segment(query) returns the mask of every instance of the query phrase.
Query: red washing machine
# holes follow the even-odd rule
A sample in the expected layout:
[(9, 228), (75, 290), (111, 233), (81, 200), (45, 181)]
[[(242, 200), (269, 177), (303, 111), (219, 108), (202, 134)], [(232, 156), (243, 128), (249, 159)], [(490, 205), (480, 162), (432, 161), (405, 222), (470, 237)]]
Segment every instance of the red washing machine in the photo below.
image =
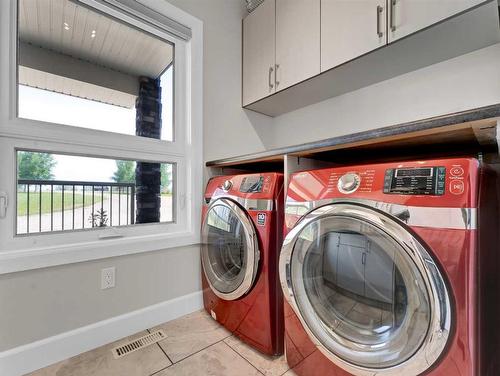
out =
[(202, 246), (201, 250), (203, 295), (205, 307), (212, 317), (245, 342), (264, 353), (272, 355), (282, 354), (284, 330), (283, 315), (283, 297), (279, 281), (278, 268), (279, 254), (281, 245), (283, 224), (283, 175), (276, 173), (254, 174), (216, 177), (210, 180), (206, 189), (202, 223)]
[(499, 327), (500, 267), (498, 241), (498, 208), (496, 175), (475, 159), (443, 159), (439, 160), (378, 164), (335, 168), (295, 173), (290, 179), (285, 206), (285, 238), (280, 258), (280, 277), (285, 297), (285, 351), (288, 363), (298, 376), (328, 375), (333, 376), (413, 376), (417, 375), (448, 376), (500, 376)]

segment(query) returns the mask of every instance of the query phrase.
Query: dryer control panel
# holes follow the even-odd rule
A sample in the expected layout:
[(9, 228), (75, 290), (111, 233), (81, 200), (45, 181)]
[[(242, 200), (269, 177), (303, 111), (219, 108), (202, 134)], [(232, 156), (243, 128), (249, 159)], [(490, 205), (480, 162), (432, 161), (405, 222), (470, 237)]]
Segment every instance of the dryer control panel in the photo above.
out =
[(258, 193), (262, 192), (263, 189), (264, 177), (259, 175), (250, 175), (243, 178), (239, 189), (241, 193)]
[(446, 172), (446, 168), (442, 166), (438, 166), (436, 167), (423, 167), (407, 168), (387, 169), (385, 172), (383, 192), (387, 194), (422, 195), (443, 195), (445, 191)]

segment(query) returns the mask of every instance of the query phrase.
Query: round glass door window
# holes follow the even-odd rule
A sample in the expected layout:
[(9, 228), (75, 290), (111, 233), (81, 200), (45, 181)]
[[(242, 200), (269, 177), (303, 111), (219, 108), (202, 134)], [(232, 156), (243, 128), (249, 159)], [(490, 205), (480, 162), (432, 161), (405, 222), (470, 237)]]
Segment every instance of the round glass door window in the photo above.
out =
[(255, 258), (256, 248), (255, 235), (252, 224), (243, 211), (231, 200), (219, 199), (210, 206), (206, 216), (202, 231), (203, 242), (202, 253), (202, 261), (204, 272), (213, 291), (218, 295), (226, 299), (235, 299), (246, 293), (252, 286), (255, 275)]
[[(296, 231), (289, 263), (289, 284), (293, 294), (294, 307), (304, 325), (323, 351), (348, 364), (361, 369), (379, 370), (396, 367), (408, 361), (423, 347), (429, 344), (429, 333), (434, 322), (433, 312), (436, 302), (429, 293), (428, 275), (439, 273), (436, 268), (417, 264), (409, 255), (401, 243), (378, 226), (359, 217), (336, 215), (326, 215), (307, 221)], [(445, 291), (444, 284), (438, 284), (439, 295)], [(443, 349), (440, 344), (434, 348), (438, 353)], [(366, 373), (349, 370), (357, 375)], [(445, 315), (450, 312), (439, 310)]]

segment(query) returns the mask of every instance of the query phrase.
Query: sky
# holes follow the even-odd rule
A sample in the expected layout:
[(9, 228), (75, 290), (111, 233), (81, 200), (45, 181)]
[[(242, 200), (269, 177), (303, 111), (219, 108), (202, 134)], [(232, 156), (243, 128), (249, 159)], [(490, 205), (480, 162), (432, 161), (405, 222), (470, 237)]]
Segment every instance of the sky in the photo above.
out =
[[(136, 113), (135, 108), (129, 109), (39, 89), (19, 85), (19, 117), (23, 118), (102, 130), (131, 135), (135, 134), (135, 121)], [(53, 171), (55, 180), (66, 180), (89, 181), (110, 182), (113, 174), (116, 169), (116, 161), (112, 159), (97, 158), (52, 154), (57, 163)], [(168, 69), (161, 77), (162, 95), (162, 140), (172, 140), (172, 93), (172, 69)]]
[(55, 180), (86, 181), (111, 182), (113, 174), (116, 169), (116, 161), (111, 159), (93, 158), (87, 157), (60, 155), (53, 155), (57, 163), (53, 171)]

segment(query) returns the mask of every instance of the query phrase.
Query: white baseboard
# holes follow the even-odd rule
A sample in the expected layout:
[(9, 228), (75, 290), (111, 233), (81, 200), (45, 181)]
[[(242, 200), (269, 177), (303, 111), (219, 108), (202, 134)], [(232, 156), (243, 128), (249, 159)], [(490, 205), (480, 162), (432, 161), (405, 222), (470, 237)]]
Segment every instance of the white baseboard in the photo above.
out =
[(115, 317), (92, 324), (51, 337), (5, 351), (0, 354), (0, 375), (19, 376), (47, 366), (128, 336), (200, 309), (203, 307), (202, 291), (193, 293)]

